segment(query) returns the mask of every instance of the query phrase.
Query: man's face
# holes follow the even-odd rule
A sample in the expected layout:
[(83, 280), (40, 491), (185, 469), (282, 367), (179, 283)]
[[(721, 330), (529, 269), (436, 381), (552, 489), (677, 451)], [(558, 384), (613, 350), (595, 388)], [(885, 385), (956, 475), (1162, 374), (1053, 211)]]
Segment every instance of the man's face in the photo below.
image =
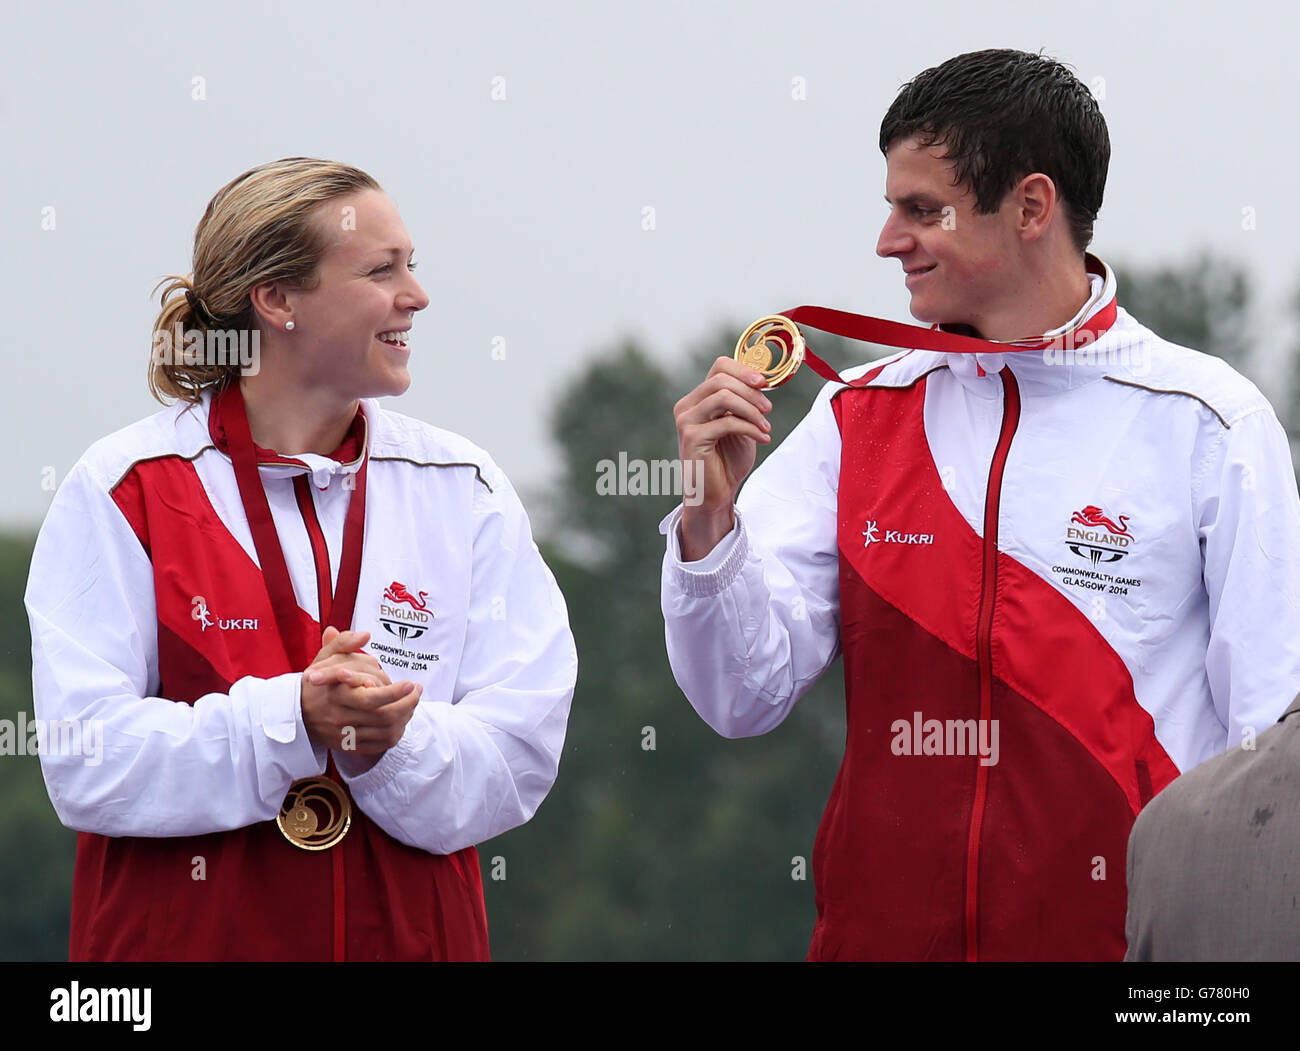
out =
[(404, 336), (405, 346), (378, 339), (381, 334), (411, 329), (414, 313), (427, 307), (429, 299), (410, 271), (412, 244), (395, 206), (383, 192), (368, 190), (322, 204), (317, 217), (329, 245), (318, 267), (319, 283), (312, 291), (294, 293), (295, 329), (293, 343), (301, 350), (300, 367), (311, 372), (308, 382), (336, 390), (345, 400), (402, 394), (409, 385), (410, 332)]
[(943, 147), (922, 147), (916, 138), (896, 141), (887, 153), (886, 199), (891, 208), (875, 249), (880, 256), (900, 260), (911, 297), (910, 311), (917, 320), (929, 323), (967, 324), (983, 331), (982, 320), (1005, 310), (1009, 302), (1024, 291), (1015, 267), (1020, 257), (1010, 194), (996, 213), (976, 215), (974, 196), (968, 188), (955, 186), (952, 168), (943, 159)]

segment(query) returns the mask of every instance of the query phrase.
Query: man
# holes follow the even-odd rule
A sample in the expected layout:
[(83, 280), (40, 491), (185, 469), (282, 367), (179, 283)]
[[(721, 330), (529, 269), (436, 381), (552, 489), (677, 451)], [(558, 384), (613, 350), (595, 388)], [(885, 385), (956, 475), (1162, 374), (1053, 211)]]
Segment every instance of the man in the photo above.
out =
[(1209, 760), (1178, 778), (1146, 807), (1133, 827), (1128, 853), (1128, 961), (1300, 960), (1300, 713), (1299, 696), (1277, 724), (1253, 740)]
[(758, 375), (725, 358), (675, 407), (681, 458), (699, 461), (703, 490), (661, 523), (668, 542), (661, 588), (668, 652), (679, 685), (706, 721), (726, 737), (770, 731), (839, 653), (846, 659), (846, 754), (819, 830), (813, 858), (817, 909), (810, 959), (1119, 959), (1125, 954), (1123, 860), (1133, 816), (1172, 777), (1277, 719), (1279, 698), (1300, 690), (1300, 513), (1287, 441), (1266, 399), (1222, 361), (1166, 343), (1117, 307), (1112, 272), (1087, 252), (1110, 158), (1106, 125), (1088, 89), (1055, 60), (1005, 49), (961, 55), (920, 75), (902, 89), (880, 127), (889, 210), (876, 252), (901, 263), (916, 319), (1009, 345), (978, 354), (903, 351), (823, 389), (807, 416), (734, 498), (770, 431)]

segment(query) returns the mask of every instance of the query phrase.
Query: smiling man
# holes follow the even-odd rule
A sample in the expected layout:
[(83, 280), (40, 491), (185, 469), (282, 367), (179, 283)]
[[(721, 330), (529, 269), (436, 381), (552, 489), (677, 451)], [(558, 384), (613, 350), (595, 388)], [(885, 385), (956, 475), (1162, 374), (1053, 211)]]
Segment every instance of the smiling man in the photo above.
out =
[(1001, 49), (961, 55), (920, 75), (902, 89), (880, 126), (889, 209), (876, 252), (901, 264), (916, 319), (993, 342), (984, 354), (904, 350), (824, 388), (806, 417), (737, 494), (770, 430), (761, 376), (725, 358), (675, 407), (681, 458), (702, 462), (703, 494), (667, 517), (662, 593), (668, 652), (678, 683), (704, 719), (729, 738), (771, 731), (837, 656), (845, 657), (847, 749), (814, 846), (817, 911), (810, 959), (1121, 959), (1125, 951), (1125, 843), (1138, 810), (1181, 771), (1246, 740), (1275, 721), (1300, 686), (1300, 510), (1286, 437), (1262, 394), (1220, 360), (1165, 342), (1118, 307), (1113, 273), (1088, 252), (1110, 158), (1106, 124), (1088, 89), (1056, 60)]

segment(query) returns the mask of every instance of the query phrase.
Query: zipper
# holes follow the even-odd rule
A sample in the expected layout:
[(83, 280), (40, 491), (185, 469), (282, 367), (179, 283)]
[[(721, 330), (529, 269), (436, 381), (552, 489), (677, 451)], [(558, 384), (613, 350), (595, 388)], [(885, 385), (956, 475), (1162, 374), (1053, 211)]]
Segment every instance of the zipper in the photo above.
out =
[[(317, 515), (307, 475), (296, 475), (293, 481), (296, 498), (312, 550), (317, 585), (318, 605), (318, 624), (327, 624), (334, 598), (327, 543)], [(340, 842), (331, 850), (333, 897), (333, 958), (335, 962), (344, 962), (346, 958), (346, 891), (343, 846)], [(327, 764), (327, 776), (341, 783), (331, 754)]]
[[(982, 580), (976, 644), (980, 692), (980, 720), (976, 728), (988, 727), (991, 716), (993, 677), (991, 650), (991, 633), (997, 586), (998, 522), (1003, 474), (1012, 439), (1018, 425), (1021, 405), (1018, 386), (1009, 367), (1005, 365), (999, 374), (1003, 384), (1004, 408), (1000, 432), (991, 462), (985, 500), (982, 554)], [(988, 786), (989, 767), (977, 762), (975, 795), (969, 832), (965, 886), (965, 958), (969, 963), (979, 960), (978, 927), (978, 873), (981, 831)]]

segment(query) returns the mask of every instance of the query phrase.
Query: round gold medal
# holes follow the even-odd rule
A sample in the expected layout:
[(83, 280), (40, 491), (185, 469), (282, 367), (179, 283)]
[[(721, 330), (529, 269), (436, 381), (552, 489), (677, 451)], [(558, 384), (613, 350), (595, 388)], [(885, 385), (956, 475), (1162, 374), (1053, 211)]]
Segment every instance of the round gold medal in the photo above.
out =
[(741, 336), (736, 346), (734, 357), (736, 361), (758, 372), (769, 380), (763, 390), (771, 390), (789, 380), (803, 362), (806, 346), (802, 334), (794, 323), (782, 315), (769, 315), (759, 319), (749, 326)]
[(340, 842), (350, 828), (351, 804), (342, 787), (330, 777), (316, 776), (295, 781), (290, 787), (277, 817), (277, 824), (288, 841), (301, 849), (312, 851), (325, 850)]

